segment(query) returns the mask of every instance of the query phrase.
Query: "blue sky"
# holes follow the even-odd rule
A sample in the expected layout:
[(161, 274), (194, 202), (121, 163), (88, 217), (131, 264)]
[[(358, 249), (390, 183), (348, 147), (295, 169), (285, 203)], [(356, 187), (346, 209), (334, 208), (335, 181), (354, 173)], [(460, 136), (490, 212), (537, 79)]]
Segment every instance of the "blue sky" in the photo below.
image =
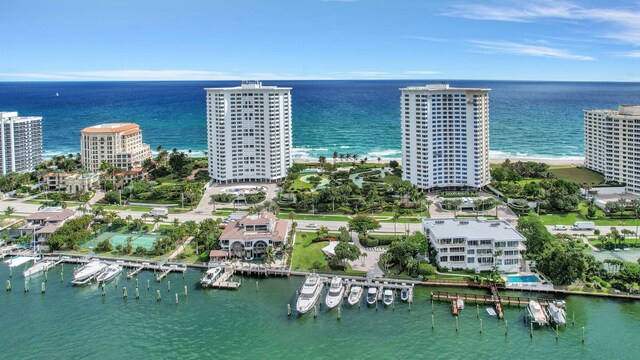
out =
[(327, 0), (1, 0), (0, 8), (0, 81), (74, 80), (311, 79), (450, 79), (640, 81), (640, 1), (491, 1)]

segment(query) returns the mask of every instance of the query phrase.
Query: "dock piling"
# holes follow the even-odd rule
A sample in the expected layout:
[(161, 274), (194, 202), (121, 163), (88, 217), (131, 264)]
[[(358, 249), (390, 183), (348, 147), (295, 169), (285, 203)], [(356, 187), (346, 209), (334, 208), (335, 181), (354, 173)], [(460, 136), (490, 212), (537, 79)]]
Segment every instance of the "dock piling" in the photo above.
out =
[(259, 292), (259, 281), (256, 281), (256, 292)]
[(167, 283), (168, 287), (168, 292), (172, 291), (171, 290), (171, 283), (169, 279)]
[(160, 290), (157, 290), (156, 299), (157, 302), (161, 301), (161, 295)]
[(139, 289), (137, 286), (135, 290), (136, 292), (135, 291), (136, 295), (136, 299), (137, 301), (140, 297), (139, 293)]
[(287, 316), (291, 316), (291, 305), (289, 304), (287, 304)]
[(584, 345), (585, 339), (585, 329), (583, 325), (582, 330), (582, 342)]
[(45, 282), (48, 281), (48, 271), (46, 271), (44, 272), (45, 276)]
[(508, 322), (509, 321), (505, 320), (505, 337), (507, 336), (508, 332)]
[(63, 271), (62, 269), (60, 273), (61, 279), (60, 277), (62, 283), (64, 280)]
[(135, 279), (136, 283), (136, 287), (137, 289), (139, 285), (139, 281), (138, 278)]
[(483, 333), (483, 322), (481, 318), (480, 321), (480, 333)]
[(45, 282), (42, 282), (41, 285), (41, 292), (43, 295), (46, 291)]
[(460, 331), (459, 330), (459, 323), (457, 315), (455, 318), (456, 328), (456, 332)]
[(188, 288), (185, 284), (184, 289), (184, 294), (186, 298), (188, 295)]
[(11, 281), (9, 280), (7, 280), (6, 285), (6, 291), (9, 292), (11, 291)]
[(10, 266), (9, 271), (9, 277), (12, 278), (12, 269)]
[(118, 286), (118, 277), (116, 277), (115, 280), (115, 288), (119, 287)]
[(432, 330), (435, 330), (435, 316), (433, 313), (431, 316), (431, 326)]
[(175, 293), (175, 300), (177, 306), (179, 304), (179, 300), (178, 293)]
[(575, 311), (573, 311), (572, 316), (572, 326), (575, 326)]
[(103, 297), (106, 295), (105, 290), (105, 286), (104, 281), (101, 285), (102, 298)]
[(531, 320), (530, 325), (530, 336), (532, 339), (533, 335), (533, 323)]
[(123, 287), (123, 299), (125, 299), (126, 300), (128, 296), (127, 294), (127, 290), (126, 287)]
[(556, 341), (560, 340), (559, 339), (559, 331), (557, 323), (556, 325), (555, 333), (556, 337)]
[(147, 290), (150, 290), (150, 281), (148, 278), (147, 283)]
[(314, 305), (314, 319), (317, 318), (318, 314), (317, 309), (317, 305)]
[(476, 304), (476, 307), (477, 319), (479, 319), (479, 304)]
[(29, 292), (29, 287), (28, 280), (25, 280), (24, 285), (24, 291), (25, 293)]
[(341, 314), (341, 306), (342, 308), (341, 304), (338, 308), (338, 311), (337, 320), (341, 320), (342, 315)]

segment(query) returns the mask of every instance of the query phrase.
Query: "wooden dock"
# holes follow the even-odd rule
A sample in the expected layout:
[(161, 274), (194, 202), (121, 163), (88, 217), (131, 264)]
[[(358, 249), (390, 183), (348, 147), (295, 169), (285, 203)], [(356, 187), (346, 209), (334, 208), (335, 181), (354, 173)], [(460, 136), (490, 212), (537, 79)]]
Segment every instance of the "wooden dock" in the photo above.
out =
[(458, 299), (458, 298), (466, 302), (472, 302), (478, 304), (494, 305), (499, 305), (500, 312), (496, 309), (497, 314), (503, 314), (502, 306), (506, 305), (507, 306), (528, 306), (530, 301), (533, 300), (539, 302), (543, 307), (554, 300), (546, 299), (535, 299), (523, 297), (501, 296), (497, 299), (494, 296), (486, 294), (470, 294), (446, 292), (431, 292), (431, 300), (437, 300), (454, 301)]
[(226, 268), (221, 276), (212, 283), (211, 283), (210, 287), (221, 289), (225, 289), (236, 290), (241, 286), (241, 280), (237, 282), (229, 281), (229, 278), (234, 274), (234, 270), (231, 268)]

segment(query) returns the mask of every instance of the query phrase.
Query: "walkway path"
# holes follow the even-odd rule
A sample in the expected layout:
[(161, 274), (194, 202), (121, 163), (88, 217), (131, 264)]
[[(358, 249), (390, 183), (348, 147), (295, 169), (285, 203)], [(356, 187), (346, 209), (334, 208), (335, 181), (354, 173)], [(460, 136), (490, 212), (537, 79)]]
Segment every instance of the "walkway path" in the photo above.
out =
[(168, 258), (168, 261), (171, 261), (183, 251), (190, 243), (193, 239), (193, 237), (189, 237), (180, 245), (178, 247)]
[(378, 263), (380, 256), (385, 252), (375, 251), (368, 251), (360, 244), (358, 240), (357, 235), (353, 235), (352, 239), (358, 248), (360, 249), (361, 253), (365, 253), (368, 255), (364, 258), (364, 262), (360, 259), (353, 261), (349, 262), (353, 270), (364, 271), (368, 272), (368, 276), (372, 276), (374, 278), (379, 278), (384, 276), (384, 272), (379, 268)]

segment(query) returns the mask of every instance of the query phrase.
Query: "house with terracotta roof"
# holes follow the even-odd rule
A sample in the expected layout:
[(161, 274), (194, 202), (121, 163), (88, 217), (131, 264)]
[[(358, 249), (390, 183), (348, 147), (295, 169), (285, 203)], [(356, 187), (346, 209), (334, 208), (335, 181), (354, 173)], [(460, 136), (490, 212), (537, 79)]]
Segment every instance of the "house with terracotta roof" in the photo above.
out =
[(71, 194), (75, 194), (87, 192), (98, 186), (99, 182), (99, 174), (95, 173), (74, 173), (54, 172), (50, 172), (43, 176), (44, 189), (48, 191), (62, 191)]
[(265, 212), (258, 214), (244, 216), (238, 220), (229, 222), (225, 228), (219, 239), (219, 243), (222, 250), (228, 253), (231, 258), (240, 258), (251, 259), (262, 256), (267, 248), (271, 247), (275, 250), (279, 249), (286, 240), (287, 235), (289, 231), (289, 221), (282, 219), (278, 219), (273, 213)]
[(26, 224), (19, 228), (21, 235), (32, 235), (35, 231), (36, 242), (43, 243), (50, 234), (51, 234), (68, 220), (74, 217), (76, 213), (75, 211), (67, 208), (53, 207), (48, 207), (25, 218)]

